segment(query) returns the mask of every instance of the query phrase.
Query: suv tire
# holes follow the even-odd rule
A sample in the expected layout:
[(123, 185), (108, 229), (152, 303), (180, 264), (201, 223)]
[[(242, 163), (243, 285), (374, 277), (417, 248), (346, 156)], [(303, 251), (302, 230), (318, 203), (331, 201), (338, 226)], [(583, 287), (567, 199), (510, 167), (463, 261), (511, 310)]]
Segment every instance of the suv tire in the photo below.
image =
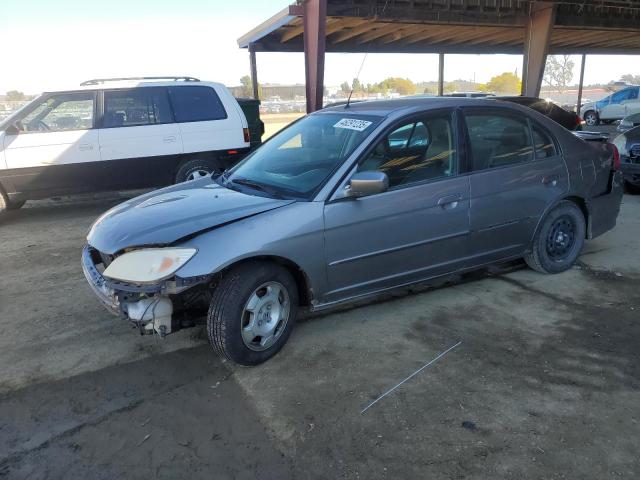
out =
[(213, 293), (207, 317), (207, 329), (210, 343), (215, 352), (221, 356), (242, 365), (249, 366), (260, 364), (275, 355), (286, 343), (292, 331), (298, 309), (298, 292), (295, 280), (285, 268), (277, 264), (268, 262), (251, 261), (240, 265), (232, 269), (223, 276)]
[(541, 273), (559, 273), (570, 269), (578, 258), (584, 243), (586, 228), (585, 219), (583, 213), (575, 203), (568, 201), (563, 201), (548, 212), (534, 236), (531, 251), (525, 254), (524, 258), (529, 267)]
[(215, 160), (191, 159), (192, 160), (185, 161), (179, 168), (176, 174), (175, 181), (174, 183), (182, 183), (182, 182), (194, 180), (208, 176), (215, 172), (219, 172), (221, 169)]
[(25, 203), (25, 201), (13, 202), (10, 201), (5, 193), (0, 188), (0, 215), (9, 210), (16, 210), (22, 207)]
[(596, 111), (590, 110), (585, 113), (584, 118), (585, 124), (588, 126), (595, 126), (599, 125), (600, 121), (599, 117)]

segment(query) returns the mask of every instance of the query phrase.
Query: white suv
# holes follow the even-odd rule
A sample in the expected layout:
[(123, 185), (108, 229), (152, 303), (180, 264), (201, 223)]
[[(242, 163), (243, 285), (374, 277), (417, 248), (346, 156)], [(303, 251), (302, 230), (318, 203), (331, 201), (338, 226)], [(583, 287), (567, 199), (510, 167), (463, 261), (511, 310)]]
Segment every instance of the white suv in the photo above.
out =
[(84, 82), (79, 89), (44, 93), (0, 124), (0, 211), (9, 208), (18, 208), (27, 200), (59, 195), (98, 191), (158, 187), (189, 180), (223, 169), (239, 160), (250, 148), (250, 136), (246, 118), (240, 106), (224, 85), (211, 82), (203, 82), (191, 77), (147, 77), (131, 79), (101, 79)]

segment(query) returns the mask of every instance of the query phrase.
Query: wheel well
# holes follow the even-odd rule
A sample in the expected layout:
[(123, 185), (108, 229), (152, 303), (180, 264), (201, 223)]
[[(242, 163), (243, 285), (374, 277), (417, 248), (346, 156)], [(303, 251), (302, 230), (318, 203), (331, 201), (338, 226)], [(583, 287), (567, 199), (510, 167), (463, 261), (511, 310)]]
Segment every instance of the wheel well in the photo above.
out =
[(589, 237), (590, 225), (590, 216), (588, 207), (585, 200), (583, 198), (576, 196), (570, 196), (563, 199), (563, 200), (572, 202), (576, 204), (580, 209), (584, 217), (586, 226), (585, 233), (587, 238)]
[(286, 258), (272, 255), (267, 255), (263, 256), (257, 256), (244, 259), (230, 265), (223, 269), (220, 274), (224, 275), (228, 271), (242, 264), (253, 261), (262, 261), (275, 263), (282, 266), (287, 269), (294, 279), (298, 289), (299, 301), (301, 306), (310, 306), (313, 295), (310, 288), (310, 283), (306, 274), (297, 264)]

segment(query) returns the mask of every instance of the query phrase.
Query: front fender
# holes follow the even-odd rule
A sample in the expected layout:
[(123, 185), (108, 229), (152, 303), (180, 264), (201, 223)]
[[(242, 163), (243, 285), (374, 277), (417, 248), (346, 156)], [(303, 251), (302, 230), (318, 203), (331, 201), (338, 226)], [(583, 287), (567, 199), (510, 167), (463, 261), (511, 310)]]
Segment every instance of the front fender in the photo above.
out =
[(321, 296), (326, 289), (326, 264), (324, 254), (324, 235), (323, 202), (298, 202), (226, 225), (204, 233), (177, 245), (197, 248), (197, 253), (189, 262), (176, 272), (177, 277), (186, 278), (216, 273), (237, 262), (251, 258), (265, 256), (273, 256), (285, 259), (299, 266), (306, 276), (316, 296)]

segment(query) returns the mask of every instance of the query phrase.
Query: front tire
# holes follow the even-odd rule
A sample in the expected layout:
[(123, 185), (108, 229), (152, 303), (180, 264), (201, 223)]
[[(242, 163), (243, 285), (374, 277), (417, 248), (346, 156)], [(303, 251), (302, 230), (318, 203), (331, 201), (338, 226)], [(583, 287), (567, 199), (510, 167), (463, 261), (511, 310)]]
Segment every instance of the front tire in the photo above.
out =
[(199, 179), (210, 175), (215, 172), (219, 172), (221, 169), (215, 160), (192, 159), (185, 162), (180, 166), (176, 174), (175, 183), (180, 183)]
[(591, 127), (599, 125), (600, 121), (598, 114), (594, 111), (589, 111), (585, 113), (584, 120), (586, 125)]
[(562, 272), (571, 268), (577, 260), (583, 246), (586, 232), (586, 225), (583, 213), (575, 203), (568, 201), (563, 201), (546, 215), (534, 237), (531, 250), (524, 258), (529, 267), (539, 272), (552, 274)]
[(234, 268), (224, 275), (214, 291), (210, 305), (207, 321), (208, 336), (212, 347), (219, 355), (241, 365), (250, 366), (260, 364), (273, 356), (284, 346), (290, 335), (296, 318), (298, 303), (298, 292), (296, 284), (290, 273), (282, 266), (268, 262), (249, 262)]
[(640, 184), (635, 184), (628, 181), (625, 181), (625, 189), (627, 193), (631, 194), (636, 195), (640, 194)]

